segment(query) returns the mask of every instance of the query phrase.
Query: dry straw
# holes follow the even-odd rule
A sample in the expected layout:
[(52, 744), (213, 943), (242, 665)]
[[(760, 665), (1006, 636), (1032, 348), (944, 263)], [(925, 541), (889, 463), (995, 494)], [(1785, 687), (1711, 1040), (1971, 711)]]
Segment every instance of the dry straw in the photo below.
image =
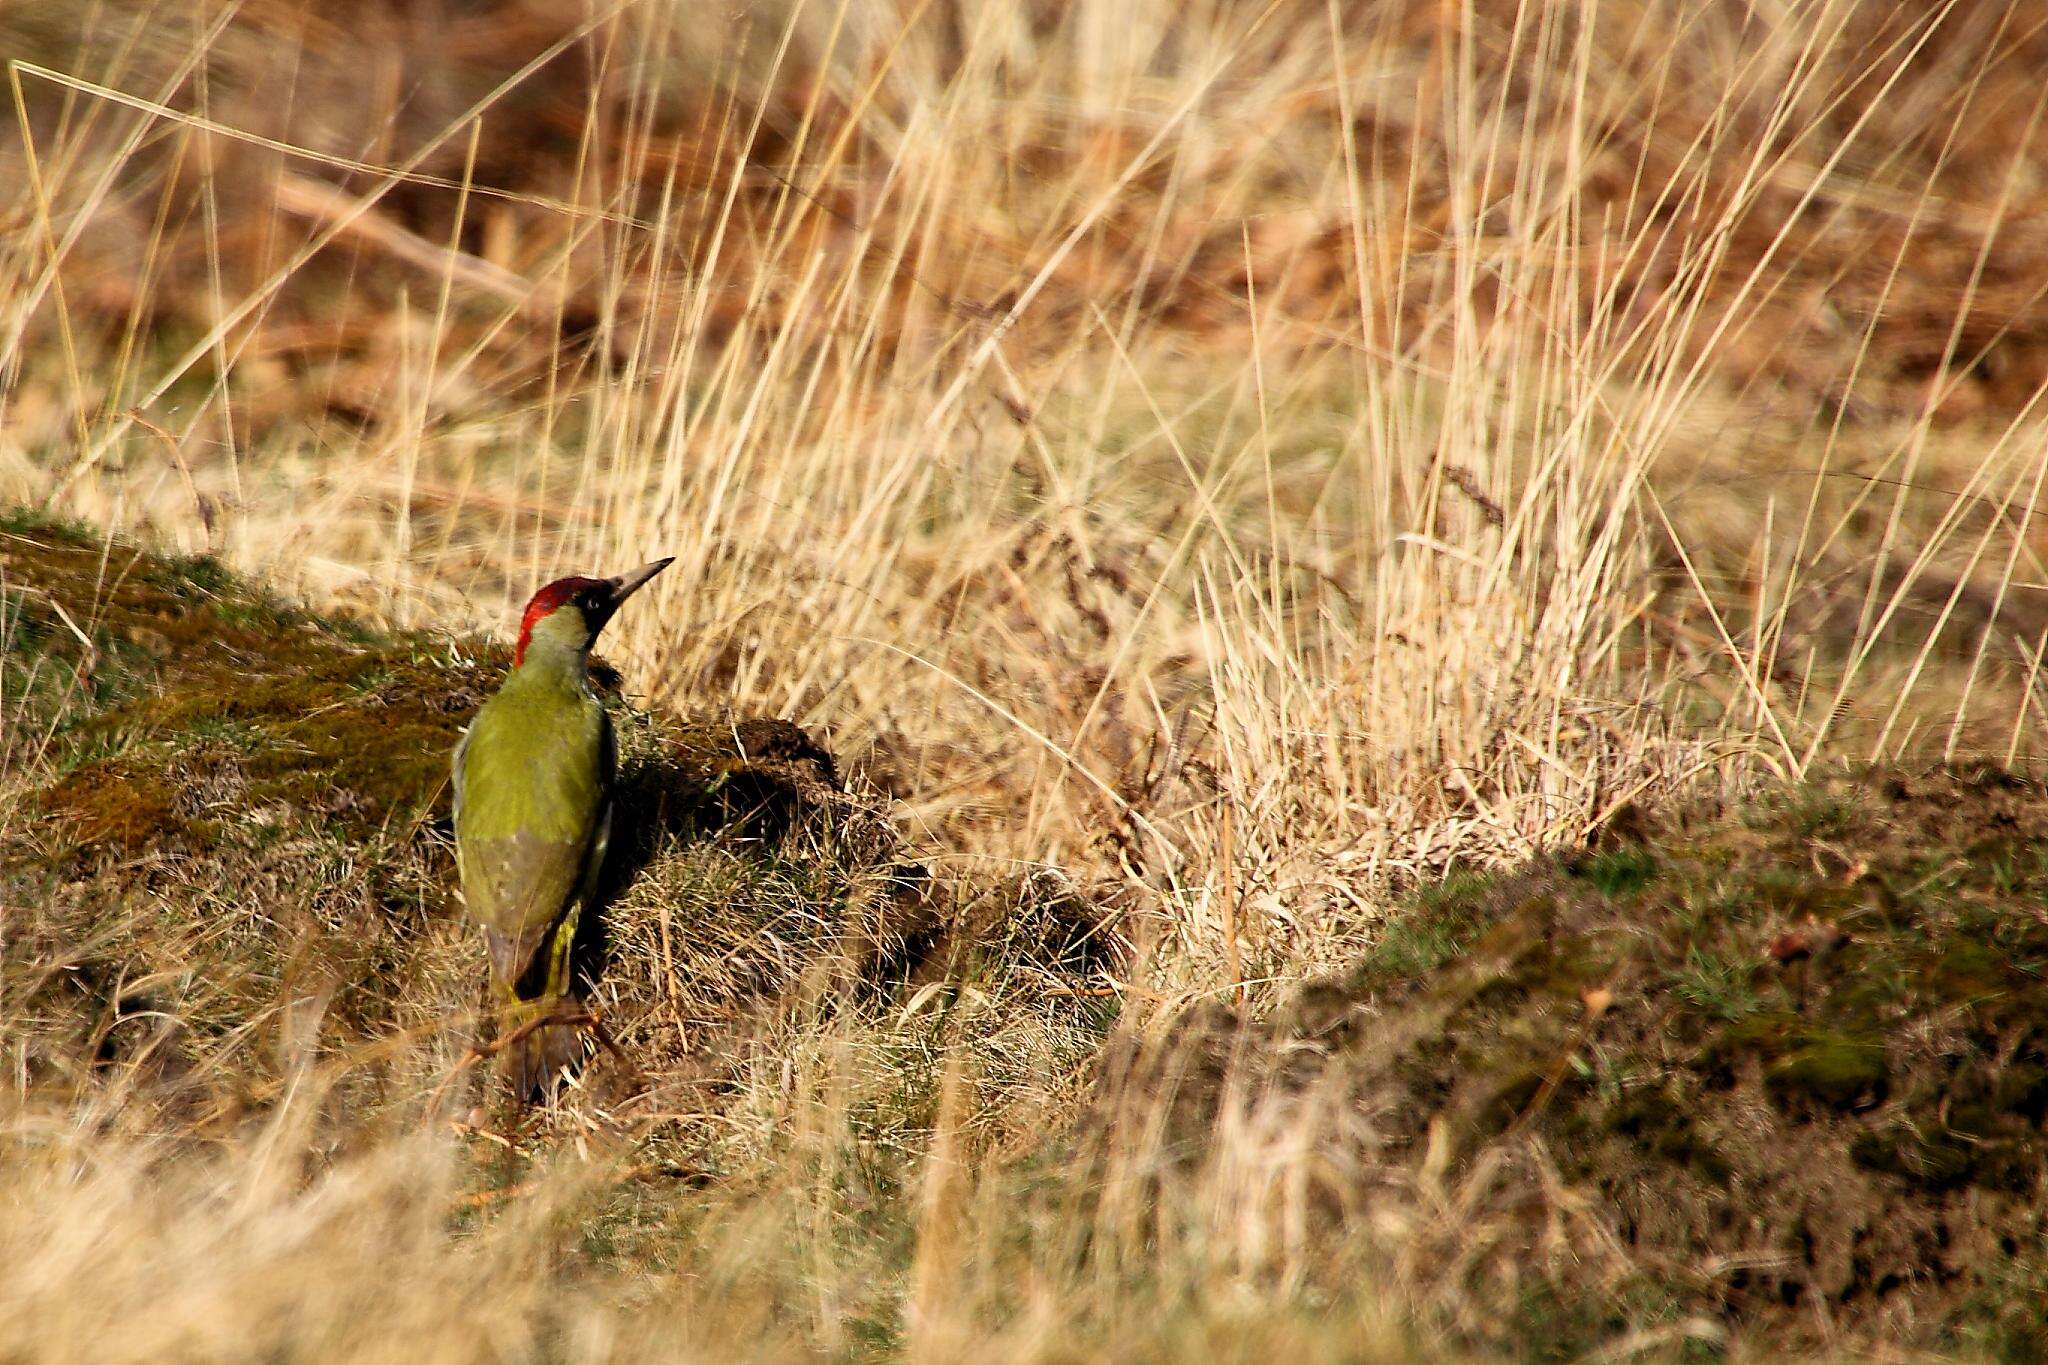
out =
[[(1458, 866), (1494, 867), (1585, 838), (1631, 807), (1877, 756), (2034, 759), (2039, 735), (2042, 314), (2040, 31), (2019, 5), (1816, 0), (1779, 4), (787, 2), (707, 11), (699, 5), (80, 5), (17, 0), (0, 17), (15, 131), (1, 146), (0, 496), (223, 556), (304, 598), (404, 626), (491, 626), (555, 571), (679, 556), (612, 640), (633, 693), (652, 706), (781, 714), (819, 731), (893, 807), (904, 840), (951, 885), (1051, 875), (1118, 909), (1138, 955), (1097, 981), (1132, 1019), (1236, 993), (1251, 1001), (1356, 953), (1398, 891)], [(1131, 1342), (1107, 1265), (1138, 1272), (1210, 1342), (1310, 1331), (1283, 1312), (1242, 1328), (1249, 1305), (1314, 1300), (1302, 1200), (1318, 1148), (1248, 1093), (1202, 1168), (1141, 1232), (1115, 1194), (1016, 1201), (1018, 1175), (984, 1154), (1072, 1119), (1087, 1073), (1054, 1028), (1009, 1057), (971, 1041), (1030, 1034), (1037, 1005), (997, 991), (985, 1018), (923, 1035), (906, 1023), (790, 1020), (731, 1114), (758, 1163), (696, 1213), (658, 1277), (571, 1278), (558, 1257), (596, 1203), (630, 1225), (640, 1205), (571, 1177), (451, 1238), (442, 1214), (468, 1196), (448, 1145), (406, 1134), (343, 1157), (291, 1127), (292, 1105), (159, 1179), (155, 1132), (98, 1138), (99, 1111), (23, 1109), (2, 1260), (41, 1267), (6, 1307), (5, 1336), (33, 1354), (84, 1354), (101, 1310), (139, 1323), (128, 1356), (207, 1355), (236, 1340), (317, 1356), (384, 1345), (631, 1356), (658, 1331), (722, 1348), (853, 1350), (868, 1324), (938, 1359), (992, 1330), (1021, 1354)], [(906, 1193), (908, 1262), (845, 1230), (890, 1195), (846, 1172), (875, 1151), (929, 1163)], [(1389, 1295), (1459, 1216), (1461, 1190), (1429, 1184), (1385, 1240)], [(861, 1107), (892, 1064), (928, 1099), (883, 1122)], [(38, 781), (47, 744), (0, 744), (12, 789)], [(266, 1306), (262, 1285), (289, 1273), (331, 1289)], [(432, 1304), (492, 1304), (462, 1327), (434, 1318)], [(1142, 1144), (1118, 1170), (1154, 1181)], [(89, 1310), (82, 1285), (128, 1297)]]

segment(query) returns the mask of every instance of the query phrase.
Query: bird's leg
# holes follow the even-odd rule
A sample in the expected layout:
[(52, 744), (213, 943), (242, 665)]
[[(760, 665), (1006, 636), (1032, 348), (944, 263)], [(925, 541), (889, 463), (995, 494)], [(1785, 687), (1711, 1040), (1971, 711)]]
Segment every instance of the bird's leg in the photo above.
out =
[(498, 1019), (496, 1034), (498, 1041), (493, 1043), (491, 1050), (495, 1053), (503, 1044), (503, 1039), (520, 1027), (522, 1021), (531, 1014), (531, 1005), (519, 996), (515, 982), (507, 980), (495, 982), (495, 993), (498, 997)]
[(569, 910), (555, 930), (551, 945), (545, 996), (550, 1000), (559, 1000), (567, 995), (570, 983), (570, 956), (580, 919), (581, 906), (577, 905)]

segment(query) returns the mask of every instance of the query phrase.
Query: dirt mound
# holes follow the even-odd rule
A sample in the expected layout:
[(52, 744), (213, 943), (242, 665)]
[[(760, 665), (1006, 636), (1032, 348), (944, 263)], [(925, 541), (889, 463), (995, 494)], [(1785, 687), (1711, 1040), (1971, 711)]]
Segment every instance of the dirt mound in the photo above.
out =
[[(289, 1036), (317, 1035), (316, 1055), (350, 1068), (355, 1095), (421, 1093), (427, 1077), (373, 1062), (396, 1041), (438, 1038), (442, 1066), (468, 1042), (483, 962), (453, 894), (447, 761), (460, 729), (509, 664), (504, 648), (484, 642), (381, 635), (293, 610), (234, 581), (210, 561), (161, 558), (59, 527), (19, 518), (0, 527), (6, 778), (15, 818), (0, 822), (0, 898), (27, 911), (11, 917), (3, 971), (13, 1004), (35, 1003), (40, 1026), (20, 1043), (36, 1085), (87, 1085), (113, 1061), (145, 1061), (156, 1076), (237, 1076), (240, 1095), (211, 1099), (230, 1110), (275, 1086)], [(941, 900), (899, 840), (880, 800), (847, 789), (830, 754), (792, 723), (768, 718), (673, 720), (637, 712), (618, 700), (616, 674), (599, 670), (621, 729), (622, 791), (606, 907), (577, 955), (587, 990), (603, 1004), (637, 1081), (702, 1080), (807, 983), (902, 982), (938, 934)], [(604, 1103), (617, 1103), (628, 1068), (594, 1069)]]
[(1907, 1342), (2029, 1360), (2048, 1352), (2041, 1307), (2048, 1282), (2048, 804), (2039, 788), (1998, 773), (1841, 777), (1752, 807), (1645, 822), (1631, 841), (1497, 879), (1456, 879), (1419, 898), (1352, 972), (1313, 985), (1257, 1026), (1216, 1008), (1184, 1020), (1163, 1045), (1129, 1049), (1105, 1072), (1104, 1117), (1163, 1111), (1184, 1139), (1235, 1107), (1282, 1104), (1329, 1136), (1329, 1212), (1381, 1207), (1439, 1182), (1459, 1208), (1457, 1245), (1429, 1273), (1460, 1279), (1501, 1318), (1466, 1329), (1497, 1344), (1549, 1341), (1562, 1359), (1631, 1332), (1743, 1337), (1829, 1349), (1853, 1340)]

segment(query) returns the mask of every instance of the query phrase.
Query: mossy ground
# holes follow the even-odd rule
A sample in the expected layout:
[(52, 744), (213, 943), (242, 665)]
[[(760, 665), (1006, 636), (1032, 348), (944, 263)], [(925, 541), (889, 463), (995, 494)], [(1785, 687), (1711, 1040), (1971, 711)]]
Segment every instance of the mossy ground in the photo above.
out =
[[(228, 1115), (276, 1087), (286, 1050), (274, 1045), (312, 1009), (320, 1054), (348, 1073), (351, 1102), (421, 1095), (434, 1083), (412, 1042), (445, 1071), (474, 1035), (483, 962), (460, 908), (450, 850), (448, 758), (462, 727), (508, 666), (508, 651), (490, 642), (385, 634), (299, 612), (230, 577), (211, 561), (162, 557), (21, 515), (0, 526), (9, 729), (5, 743), (14, 817), (0, 826), (0, 896), (34, 909), (11, 925), (6, 957), (16, 1004), (35, 1005), (37, 1023), (12, 1044), (36, 1084), (85, 1084), (110, 1061), (148, 1054), (156, 1071), (235, 1079), (208, 1107)], [(689, 1167), (723, 1167), (702, 1095), (733, 1093), (801, 994), (871, 1010), (912, 977), (941, 978), (964, 956), (944, 929), (946, 894), (905, 850), (879, 802), (848, 791), (831, 755), (784, 721), (712, 717), (686, 722), (639, 713), (618, 698), (616, 673), (596, 669), (618, 717), (623, 768), (604, 906), (578, 947), (586, 991), (601, 1004), (623, 1049), (590, 1068), (588, 1092), (614, 1122), (628, 1094), (649, 1113), (687, 1093)], [(1044, 920), (1055, 971), (1065, 908), (1052, 896), (1011, 899), (1017, 926)], [(1076, 1003), (1045, 1042), (1060, 1053), (1099, 1031)], [(1001, 972), (1036, 949), (1035, 939), (1005, 957)], [(394, 1073), (375, 1057), (407, 1058)]]
[[(1025, 1159), (1005, 1179), (1046, 1227), (1090, 1230), (1055, 1256), (1115, 1265), (1115, 1246), (1153, 1246), (1208, 1196), (1174, 1184), (1268, 1125), (1280, 1148), (1312, 1147), (1300, 1188), (1345, 1265), (1411, 1282), (1417, 1318), (1478, 1348), (1560, 1360), (1644, 1332), (1676, 1353), (1817, 1350), (1885, 1340), (2014, 1361), (2041, 1357), (2048, 1278), (2048, 804), (2036, 786), (1994, 772), (1840, 776), (1743, 806), (1639, 818), (1625, 839), (1500, 877), (1459, 876), (1416, 895), (1363, 960), (1247, 1022), (1226, 1005), (1154, 1012), (1156, 1047), (1093, 984), (1132, 970), (1101, 905), (1051, 874), (944, 885), (808, 735), (777, 720), (661, 719), (621, 703), (621, 822), (605, 905), (582, 961), (631, 1066), (593, 1065), (576, 1097), (479, 1163), (480, 1199), (516, 1190), (552, 1142), (623, 1139), (634, 1171), (580, 1222), (575, 1255), (588, 1266), (666, 1266), (699, 1231), (687, 1192), (819, 1156), (789, 1131), (801, 1077), (827, 1073), (848, 1147), (829, 1161), (837, 1246), (875, 1269), (861, 1310), (880, 1351), (900, 1341), (901, 1280), (923, 1236), (915, 1153), (939, 1125), (948, 1083), (976, 1086), (951, 1140)], [(9, 1066), (36, 1102), (148, 1103), (182, 1135), (231, 1131), (314, 1062), (358, 1134), (363, 1113), (417, 1114), (468, 1046), (483, 961), (451, 890), (444, 770), (456, 733), (507, 663), (494, 645), (372, 633), (271, 602), (206, 562), (163, 559), (20, 517), (0, 527), (9, 816), (0, 826)], [(1393, 1273), (1379, 1241), (1404, 1228)], [(1018, 1255), (1048, 1253), (1018, 1224)]]
[[(25, 1002), (73, 1005), (38, 1013), (50, 1027), (18, 1035), (14, 1045), (32, 1075), (78, 1081), (125, 1049), (181, 1071), (226, 1042), (268, 1034), (292, 1000), (318, 999), (332, 1048), (357, 1045), (452, 1006), (427, 966), (445, 961), (452, 906), (438, 819), (449, 747), (503, 658), (418, 639), (377, 639), (353, 623), (308, 616), (234, 580), (213, 561), (156, 556), (73, 529), (18, 516), (0, 525), (0, 579), (4, 579), (10, 818), (0, 825), (0, 885), (11, 901), (34, 907), (15, 922), (7, 963)], [(274, 1066), (215, 1067), (261, 1091)]]
[[(1353, 971), (1309, 986), (1246, 1041), (1234, 1032), (1235, 1072), (1273, 1067), (1296, 1106), (1334, 1091), (1369, 1122), (1351, 1157), (1470, 1174), (1525, 1163), (1525, 1172), (1468, 1214), (1510, 1225), (1520, 1310), (1476, 1336), (1564, 1360), (1627, 1332), (1671, 1332), (1688, 1323), (1754, 1351), (1894, 1341), (2012, 1361), (2043, 1358), (2048, 1338), (2048, 804), (2037, 785), (1989, 772), (1839, 776), (1732, 810), (1694, 810), (1640, 822), (1629, 840), (1499, 877), (1462, 877), (1418, 895)], [(1591, 1214), (1596, 1232), (1558, 1256), (1567, 1208)], [(1213, 1066), (1209, 1104), (1226, 1088), (1234, 1067)]]

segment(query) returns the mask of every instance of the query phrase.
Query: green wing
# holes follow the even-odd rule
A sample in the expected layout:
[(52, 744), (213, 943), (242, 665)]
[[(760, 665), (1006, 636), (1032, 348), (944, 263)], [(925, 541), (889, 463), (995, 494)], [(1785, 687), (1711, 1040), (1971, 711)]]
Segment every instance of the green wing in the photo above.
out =
[(595, 700), (581, 694), (570, 697), (528, 696), (508, 687), (481, 709), (456, 753), (456, 827), (458, 859), (467, 910), (490, 931), (494, 969), (502, 980), (515, 982), (550, 929), (591, 886), (608, 830), (609, 785), (613, 748), (609, 720)]

